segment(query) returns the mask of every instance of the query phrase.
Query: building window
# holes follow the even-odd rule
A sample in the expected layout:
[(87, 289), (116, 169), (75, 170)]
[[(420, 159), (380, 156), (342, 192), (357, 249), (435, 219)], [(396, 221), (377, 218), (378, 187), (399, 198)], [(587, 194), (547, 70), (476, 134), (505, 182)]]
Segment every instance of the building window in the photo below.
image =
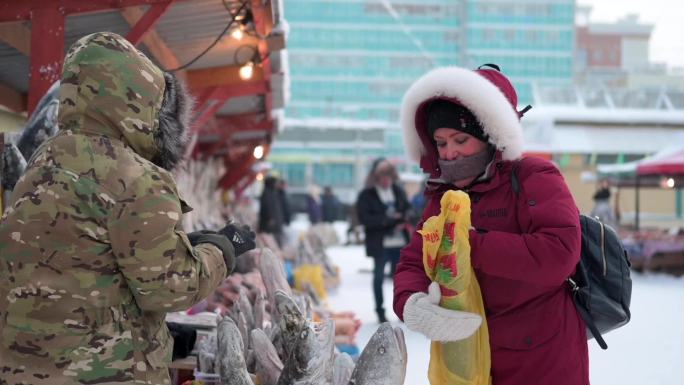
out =
[(303, 163), (274, 163), (273, 165), (276, 170), (280, 173), (290, 186), (297, 187), (306, 187), (306, 165)]
[(599, 62), (603, 61), (603, 56), (604, 58), (603, 52), (599, 50), (596, 50), (592, 52), (592, 55), (594, 60)]
[(318, 163), (313, 165), (313, 179), (314, 183), (320, 186), (333, 186), (337, 187), (348, 186), (353, 186), (354, 178), (354, 165), (350, 163), (334, 163), (322, 164)]
[(613, 50), (614, 51), (610, 51), (609, 55), (609, 59), (612, 65), (613, 64), (617, 64), (617, 52)]

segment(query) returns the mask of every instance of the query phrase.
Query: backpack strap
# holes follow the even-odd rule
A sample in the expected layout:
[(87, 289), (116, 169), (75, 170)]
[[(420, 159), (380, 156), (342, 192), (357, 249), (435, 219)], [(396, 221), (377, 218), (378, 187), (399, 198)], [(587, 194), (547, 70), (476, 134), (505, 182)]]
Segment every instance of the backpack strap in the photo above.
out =
[[(603, 350), (607, 350), (607, 345), (601, 334), (593, 321), (592, 317), (584, 306), (577, 305), (577, 294), (580, 288), (574, 280), (570, 276), (566, 280), (571, 288), (573, 295), (573, 301), (576, 305), (575, 307), (579, 313), (585, 324), (599, 345)], [(521, 160), (514, 160), (511, 172), (511, 188), (516, 196), (520, 195), (521, 187), (518, 175), (518, 168), (519, 170)]]
[[(577, 302), (575, 308), (579, 313), (586, 326), (590, 331), (593, 336), (599, 345), (603, 350), (606, 350), (608, 346), (602, 336), (595, 324), (592, 317), (585, 308), (584, 306), (577, 306)], [(573, 288), (573, 298), (574, 298), (578, 289)], [(568, 282), (572, 285), (571, 279), (568, 279)]]

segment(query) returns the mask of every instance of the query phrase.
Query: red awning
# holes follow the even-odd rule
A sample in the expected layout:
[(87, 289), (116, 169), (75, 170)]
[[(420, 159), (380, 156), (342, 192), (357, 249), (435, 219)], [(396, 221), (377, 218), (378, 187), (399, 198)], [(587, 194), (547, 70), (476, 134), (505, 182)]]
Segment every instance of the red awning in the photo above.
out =
[(662, 157), (656, 157), (639, 162), (637, 166), (637, 175), (684, 175), (684, 147), (673, 152)]

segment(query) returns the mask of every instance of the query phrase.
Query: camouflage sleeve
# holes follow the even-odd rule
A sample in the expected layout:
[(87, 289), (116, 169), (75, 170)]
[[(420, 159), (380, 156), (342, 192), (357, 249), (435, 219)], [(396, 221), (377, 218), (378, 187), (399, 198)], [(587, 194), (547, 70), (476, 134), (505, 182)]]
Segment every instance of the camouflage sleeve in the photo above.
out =
[(193, 249), (186, 235), (178, 229), (182, 214), (179, 199), (173, 190), (167, 186), (151, 186), (139, 199), (118, 202), (111, 216), (108, 227), (112, 249), (122, 272), (140, 308), (149, 311), (173, 311), (184, 310), (208, 296), (226, 276), (227, 272), (221, 251), (211, 244), (201, 244)]

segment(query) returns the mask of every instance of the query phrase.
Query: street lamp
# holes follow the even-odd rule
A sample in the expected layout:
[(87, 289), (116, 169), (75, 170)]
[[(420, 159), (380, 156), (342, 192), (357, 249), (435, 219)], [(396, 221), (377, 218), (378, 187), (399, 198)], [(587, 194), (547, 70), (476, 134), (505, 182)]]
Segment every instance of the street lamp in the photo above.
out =
[(254, 148), (253, 155), (256, 159), (261, 159), (264, 155), (264, 149), (262, 145), (259, 145)]
[(239, 71), (239, 75), (242, 80), (248, 80), (252, 78), (254, 70), (253, 71), (254, 63), (250, 61), (240, 67)]
[(239, 28), (232, 31), (231, 35), (234, 39), (239, 41), (240, 40), (242, 39), (244, 35), (241, 29)]

